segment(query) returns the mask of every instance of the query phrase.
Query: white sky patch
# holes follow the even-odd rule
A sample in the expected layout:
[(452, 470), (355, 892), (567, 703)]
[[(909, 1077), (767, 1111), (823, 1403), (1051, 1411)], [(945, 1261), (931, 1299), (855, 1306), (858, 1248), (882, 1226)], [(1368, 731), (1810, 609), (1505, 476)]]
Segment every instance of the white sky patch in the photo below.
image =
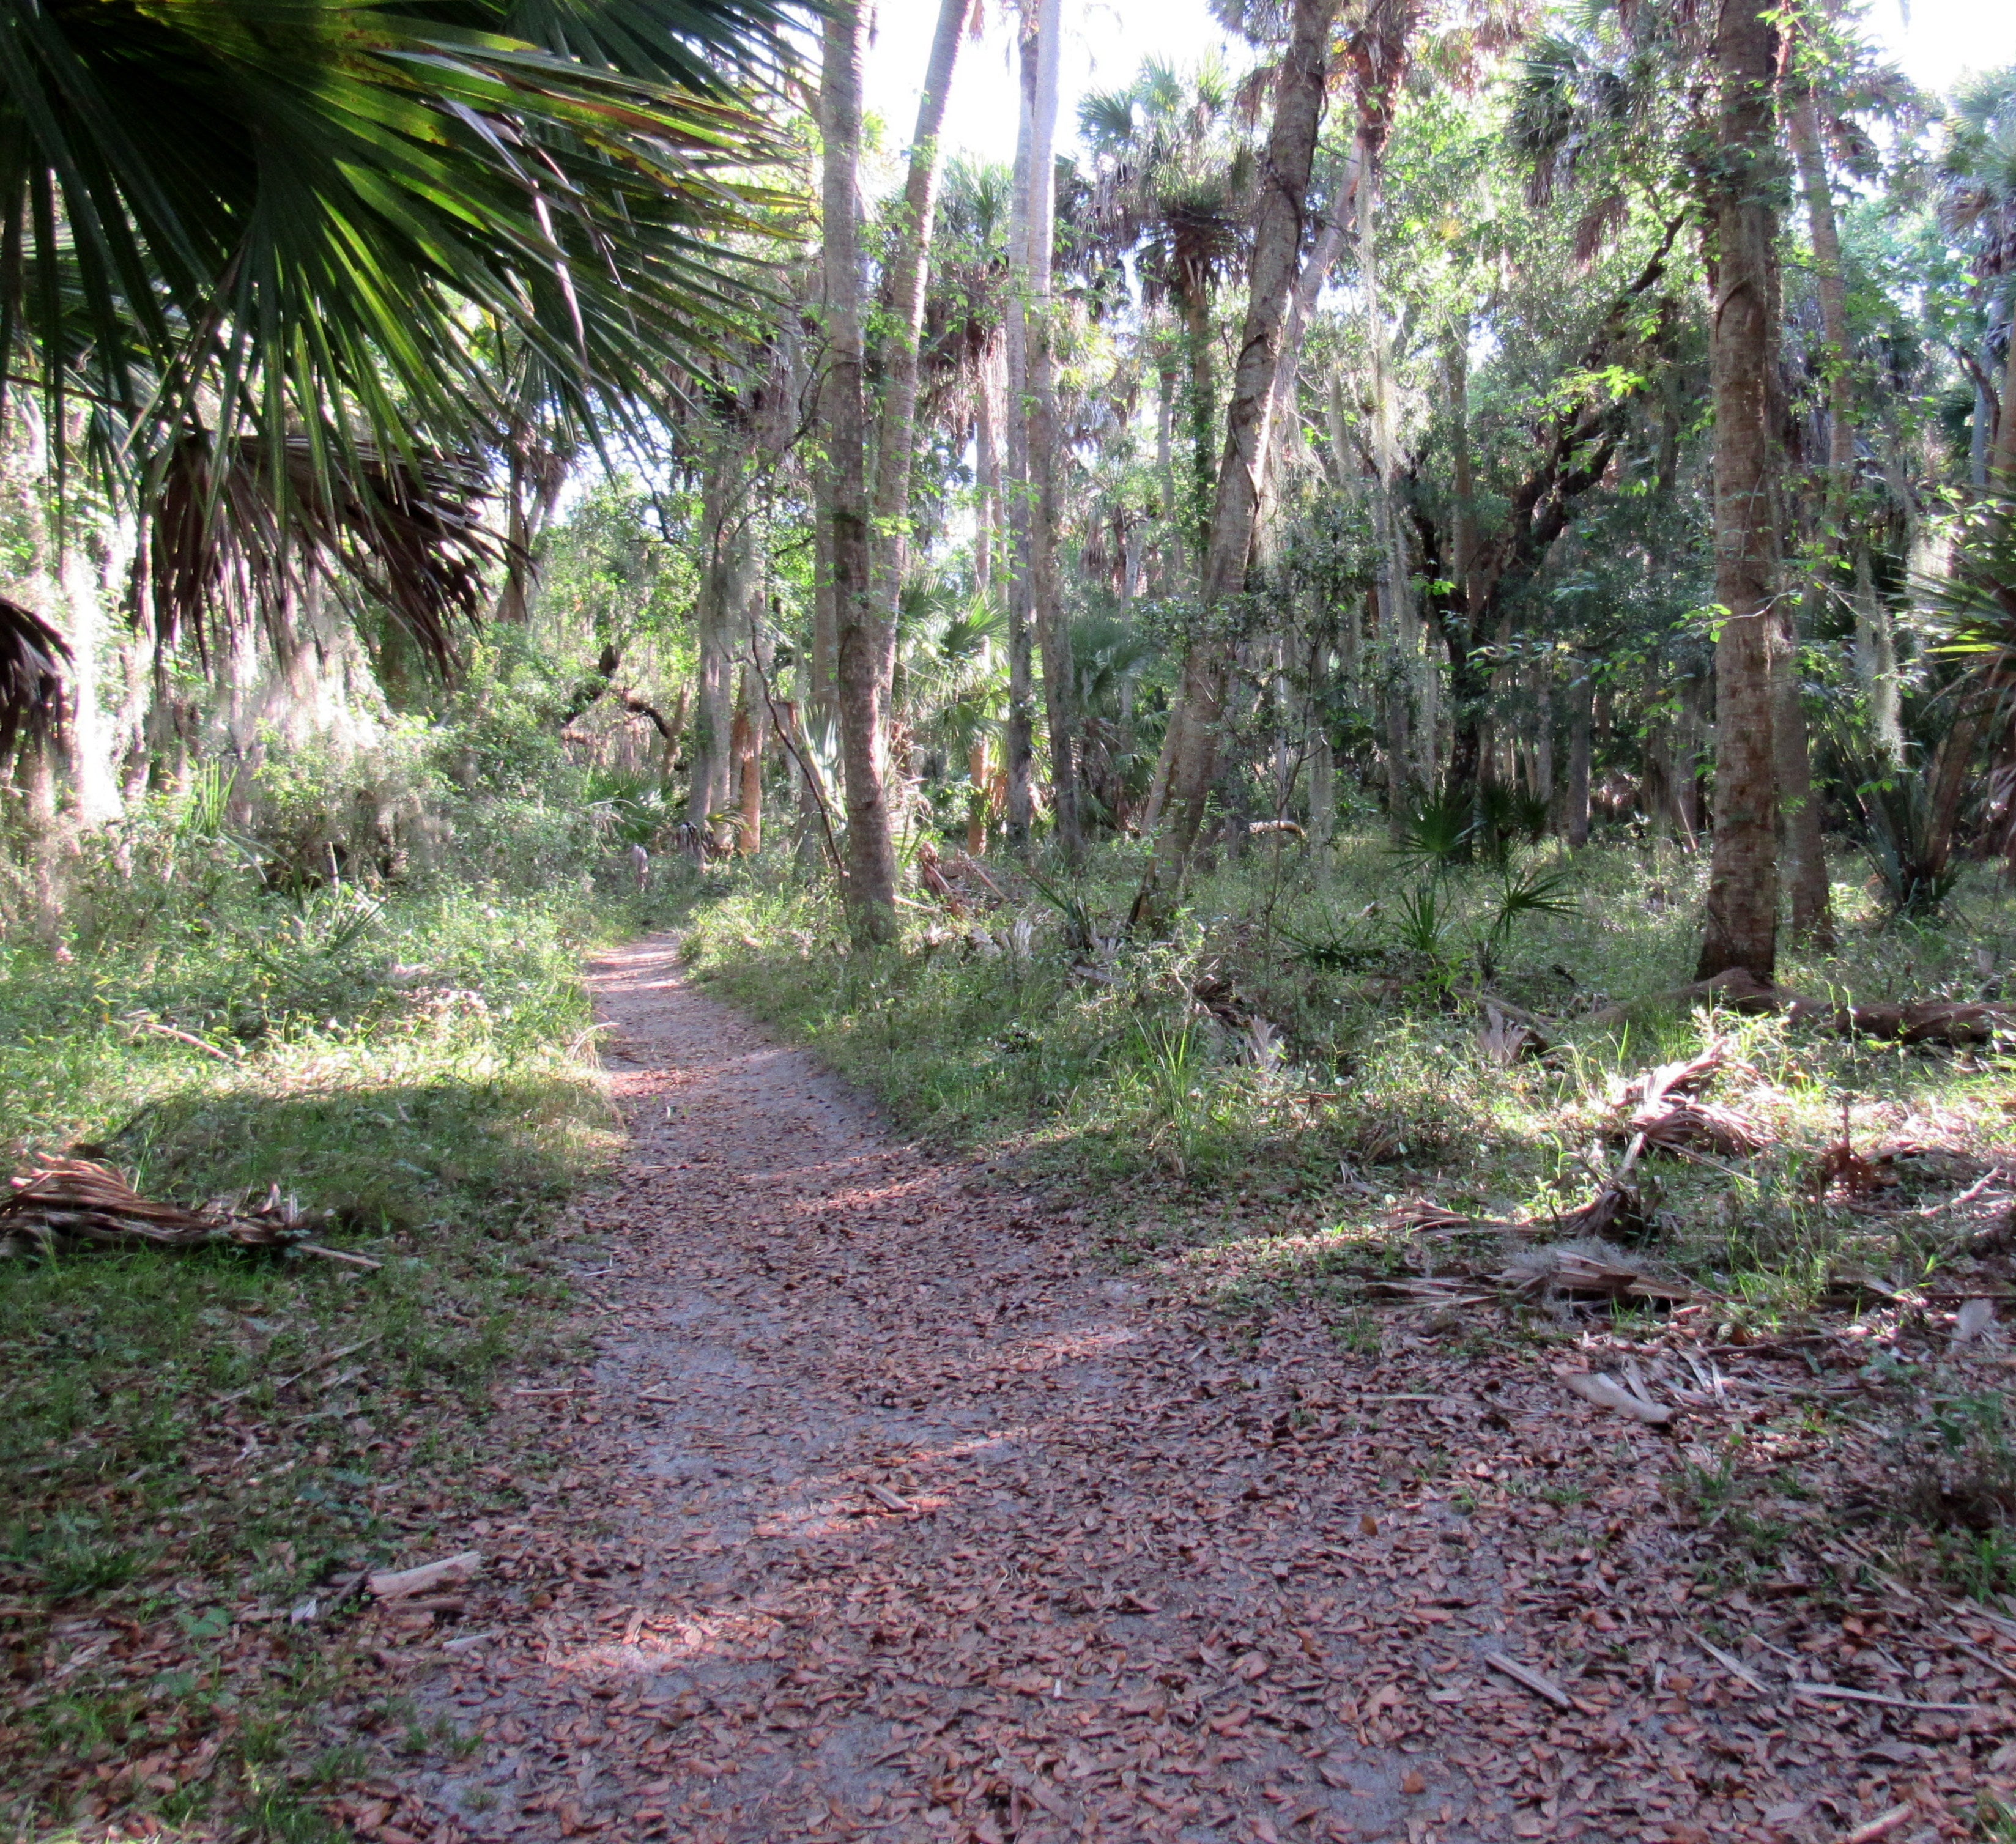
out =
[[(1150, 56), (1183, 67), (1223, 48), (1228, 63), (1240, 68), (1248, 56), (1243, 46), (1231, 45), (1201, 0), (1066, 0), (1060, 142), (1072, 143), (1078, 102), (1089, 91), (1124, 86)], [(1870, 0), (1866, 24), (1870, 38), (1922, 87), (1946, 95), (1964, 75), (2016, 63), (2016, 5), (2009, 0)], [(947, 117), (948, 150), (1006, 164), (1013, 160), (1018, 98), (1013, 59), (1013, 0), (992, 0), (982, 38), (963, 47)], [(938, 12), (938, 0), (880, 0), (866, 73), (867, 106), (885, 119), (891, 147), (902, 149), (914, 129), (919, 91)]]

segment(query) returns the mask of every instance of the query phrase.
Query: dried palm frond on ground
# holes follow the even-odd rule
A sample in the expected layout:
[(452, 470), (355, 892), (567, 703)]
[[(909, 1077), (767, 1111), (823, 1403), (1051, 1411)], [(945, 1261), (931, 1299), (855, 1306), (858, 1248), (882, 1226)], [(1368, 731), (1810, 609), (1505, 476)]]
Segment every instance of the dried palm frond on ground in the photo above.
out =
[(1613, 1143), (1642, 1141), (1645, 1151), (1682, 1151), (1704, 1149), (1724, 1157), (1745, 1157), (1762, 1149), (1766, 1140), (1754, 1124), (1729, 1107), (1698, 1100), (1698, 1093), (1727, 1064), (1726, 1046), (1719, 1039), (1694, 1058), (1657, 1066), (1623, 1086), (1605, 1133)]
[(1564, 1303), (1629, 1302), (1673, 1305), (1690, 1302), (1701, 1296), (1686, 1283), (1660, 1277), (1619, 1249), (1595, 1240), (1543, 1244), (1521, 1252), (1496, 1278), (1501, 1288), (1528, 1298)]
[(242, 1199), (216, 1198), (196, 1212), (139, 1194), (119, 1171), (85, 1159), (60, 1158), (9, 1180), (10, 1194), (0, 1198), (0, 1254), (52, 1251), (64, 1244), (186, 1248), (227, 1244), (249, 1249), (293, 1249), (358, 1265), (375, 1266), (378, 1263), (320, 1247), (306, 1240), (322, 1219), (304, 1213), (291, 1194), (283, 1198), (275, 1186), (257, 1207)]

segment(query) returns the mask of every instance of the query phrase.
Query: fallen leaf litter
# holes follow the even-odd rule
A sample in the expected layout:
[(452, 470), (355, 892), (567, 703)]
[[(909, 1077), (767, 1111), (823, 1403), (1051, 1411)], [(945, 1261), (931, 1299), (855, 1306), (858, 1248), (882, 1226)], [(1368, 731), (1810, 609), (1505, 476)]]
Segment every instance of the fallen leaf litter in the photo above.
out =
[(2016, 1788), (2016, 1626), (1971, 1604), (1938, 1607), (1876, 1570), (1849, 1534), (1796, 1507), (1777, 1576), (1705, 1596), (1696, 1567), (1715, 1535), (1662, 1489), (1683, 1453), (1712, 1454), (1739, 1431), (1839, 1503), (1869, 1456), (1821, 1447), (1780, 1419), (1788, 1402), (1852, 1387), (1812, 1345), (1705, 1353), (1675, 1325), (1638, 1339), (1587, 1334), (1582, 1401), (1539, 1350), (1464, 1354), (1396, 1313), (1377, 1356), (1345, 1350), (1313, 1309), (1280, 1309), (1255, 1328), (1118, 1281), (1039, 1207), (886, 1138), (840, 1085), (683, 982), (662, 942), (611, 956), (598, 977), (634, 1163), (585, 1219), (615, 1255), (585, 1324), (593, 1363), (545, 1396), (499, 1392), (506, 1430), (556, 1463), (456, 1584), (455, 1637), (386, 1601), (382, 1662), (475, 1741), (466, 1759), (405, 1774), (340, 1814), (363, 1837), (777, 1839), (1388, 1839), (1445, 1844), (1540, 1838), (1795, 1840), (1966, 1836), (1981, 1795)]

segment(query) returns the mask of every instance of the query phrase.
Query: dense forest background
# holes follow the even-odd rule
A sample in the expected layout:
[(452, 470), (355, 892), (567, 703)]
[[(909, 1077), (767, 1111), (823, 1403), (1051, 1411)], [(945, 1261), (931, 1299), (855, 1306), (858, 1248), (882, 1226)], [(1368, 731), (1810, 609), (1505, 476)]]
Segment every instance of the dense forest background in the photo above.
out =
[[(1194, 863), (1286, 826), (1319, 875), (1340, 837), (1371, 825), (1456, 859), (1501, 839), (1627, 835), (1718, 854), (1702, 970), (1773, 973), (1779, 897), (1792, 935), (1826, 945), (1837, 926), (1831, 876), (1877, 877), (1891, 911), (1936, 907), (1962, 858), (1996, 855), (2009, 827), (2000, 686), (2007, 632), (2008, 312), (2016, 80), (1991, 74), (1949, 99), (1917, 92), (1831, 13), (1773, 28), (1748, 117), (1728, 38), (1684, 10), (1528, 13), (1397, 8), (1241, 16), (1242, 65), (1163, 66), (1082, 103), (1072, 151), (1060, 153), (1045, 14), (1023, 25), (1024, 149), (1013, 170), (937, 159), (935, 110), (976, 21), (946, 10), (914, 139), (858, 117), (859, 44), (825, 46), (823, 113), (778, 72), (747, 117), (700, 288), (678, 276), (657, 352), (637, 332), (568, 355), (537, 317), (516, 327), (460, 304), (452, 411), (367, 320), (293, 402), (279, 357), (220, 345), (168, 420), (119, 436), (88, 381), (133, 361), (85, 342), (67, 379), (21, 297), (25, 374), (9, 401), (9, 582), (16, 614), (7, 913), (49, 940), (91, 925), (92, 868), (211, 776), (285, 882), (368, 886), (441, 861), (451, 834), (499, 850), (529, 814), (658, 854), (843, 853), (855, 930), (884, 935), (919, 852), (1060, 855), (1157, 841), (1132, 919), (1162, 924)], [(823, 240), (803, 206), (820, 186), (849, 222)], [(246, 451), (229, 474), (196, 451), (236, 440)]]
[[(369, 1573), (539, 1516), (561, 1462), (506, 1391), (572, 1403), (597, 1276), (571, 1206), (621, 1159), (580, 967), (597, 945), (671, 931), (682, 975), (801, 1041), (1026, 1214), (1010, 1224), (1153, 1296), (1233, 1371), (1296, 1314), (1288, 1385), (1422, 1403), (1413, 1366), (1553, 1391), (1557, 1363), (1631, 1365), (1579, 1406), (1632, 1424), (1548, 1481), (1440, 1450), (1388, 1478), (1609, 1568), (1629, 1516), (1658, 1534), (1661, 1609), (1756, 1592), (1748, 1666), (1843, 1673), (1799, 1784), (1885, 1809), (1916, 1760), (1995, 1837), (2016, 1835), (1998, 1647), (2016, 1630), (2016, 1450), (1996, 1365), (2012, 1267), (2008, 1062), (2016, 1002), (2016, 66), (1928, 95), (1884, 60), (1852, 7), (1752, 0), (1219, 0), (1225, 57), (1142, 63), (1064, 113), (1064, 0), (939, 5), (913, 123), (865, 108), (867, 9), (727, 0), (41, 0), (0, 10), (0, 1137), (16, 1176), (0, 1206), (0, 1801), (27, 1836), (408, 1837), (401, 1781), (463, 1745), (408, 1697), (409, 1641), (359, 1604)], [(954, 74), (993, 38), (1020, 101), (1012, 164), (945, 153)], [(1623, 1646), (1577, 1626), (1547, 1669), (1600, 1673)], [(1859, 1750), (1929, 1684), (1912, 1753)]]

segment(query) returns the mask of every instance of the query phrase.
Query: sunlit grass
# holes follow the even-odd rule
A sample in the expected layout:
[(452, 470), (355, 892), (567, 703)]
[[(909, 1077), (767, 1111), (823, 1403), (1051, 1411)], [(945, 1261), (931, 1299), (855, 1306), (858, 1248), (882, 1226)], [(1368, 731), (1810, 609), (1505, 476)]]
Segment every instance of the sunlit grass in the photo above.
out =
[(300, 904), (241, 881), (192, 890), (127, 928), (101, 906), (97, 940), (72, 960), (17, 941), (0, 946), (0, 1140), (12, 1169), (67, 1150), (117, 1164), (146, 1192), (185, 1203), (276, 1186), (328, 1218), (317, 1239), (380, 1264), (372, 1269), (227, 1251), (76, 1252), (0, 1262), (0, 1562), (17, 1640), (38, 1648), (51, 1621), (173, 1621), (182, 1661), (139, 1686), (84, 1669), (56, 1695), (37, 1695), (6, 1745), (16, 1812), (38, 1836), (69, 1817), (45, 1767), (122, 1756), (170, 1724), (229, 1738), (226, 1759), (201, 1785), (146, 1799), (166, 1836), (224, 1813), (255, 1835), (312, 1839), (340, 1834), (263, 1763), (328, 1697), (303, 1651), (293, 1672), (265, 1674), (251, 1702), (215, 1659), (247, 1600), (284, 1608), (338, 1570), (383, 1564), (428, 1533), (387, 1510), (417, 1477), (451, 1500), (471, 1489), (495, 1368), (552, 1343), (567, 1291), (545, 1241), (567, 1198), (611, 1160), (618, 1140), (589, 1051), (581, 949), (632, 918), (589, 903), (572, 884), (555, 895), (444, 882), (392, 895), (362, 928), (301, 929)]
[[(1859, 1146), (1913, 1140), (1959, 1151), (1991, 1150), (2011, 1139), (2007, 1074), (1996, 1059), (1842, 1039), (1708, 1004), (1657, 1001), (1691, 978), (1705, 863), (1664, 845), (1532, 852), (1528, 866), (1566, 869), (1574, 913), (1524, 917), (1491, 957), (1489, 992), (1542, 1017), (1553, 1047), (1545, 1059), (1497, 1068), (1480, 1047), (1477, 953), (1503, 881), (1481, 869), (1436, 877), (1446, 965), (1431, 965), (1409, 938), (1402, 899), (1427, 875), (1402, 869), (1382, 837), (1346, 840), (1328, 878), (1313, 877), (1291, 848), (1261, 849), (1197, 884), (1170, 940), (1121, 949), (1098, 979), (1074, 974), (1053, 906), (1009, 876), (1016, 904), (956, 921), (913, 913), (901, 952), (848, 952), (837, 905), (776, 871), (731, 873), (697, 914), (689, 945), (700, 978), (806, 1039), (913, 1126), (1005, 1155), (1107, 1198), (1117, 1244), (1133, 1258), (1187, 1244), (1215, 1290), (1327, 1288), (1342, 1261), (1323, 1237), (1375, 1243), (1390, 1205), (1415, 1194), (1481, 1216), (1544, 1223), (1585, 1202), (1621, 1152), (1604, 1131), (1624, 1080), (1720, 1039), (1732, 1061), (1715, 1093), (1759, 1129), (1766, 1148), (1735, 1168), (1661, 1158), (1642, 1170), (1659, 1207), (1657, 1256), (1693, 1274), (1743, 1321), (1773, 1324), (1812, 1307), (1839, 1259), (1899, 1259), (1895, 1236), (1806, 1195), (1805, 1163), (1841, 1134), (1843, 1107)], [(1986, 871), (1974, 873), (1952, 917), (1938, 925), (1885, 924), (1870, 891), (1845, 881), (1834, 891), (1844, 939), (1833, 956), (1790, 950), (1780, 978), (1788, 990), (1845, 999), (1980, 997), (1979, 947), (2000, 967), (2016, 948), (2016, 906)], [(1136, 848), (1096, 855), (1074, 891), (1101, 927), (1118, 932), (1139, 865)], [(1262, 1071), (1246, 1035), (1190, 998), (1209, 987), (1268, 1022), (1281, 1060)], [(1013, 951), (1016, 920), (1031, 924), (1029, 953)]]

